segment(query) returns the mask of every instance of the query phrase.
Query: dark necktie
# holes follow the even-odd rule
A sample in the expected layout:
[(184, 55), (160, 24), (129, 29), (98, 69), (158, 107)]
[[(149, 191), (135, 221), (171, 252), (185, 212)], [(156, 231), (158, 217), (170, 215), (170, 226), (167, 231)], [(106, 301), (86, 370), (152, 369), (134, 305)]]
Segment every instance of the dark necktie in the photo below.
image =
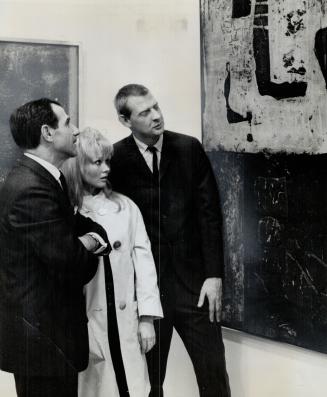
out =
[(152, 160), (153, 178), (155, 183), (158, 183), (159, 181), (159, 172), (158, 163), (157, 152), (157, 148), (153, 146), (148, 146), (147, 150), (152, 153)]
[(65, 194), (67, 197), (67, 198), (69, 197), (67, 184), (66, 181), (66, 180), (63, 173), (60, 170), (60, 175), (59, 180), (61, 184), (62, 189)]

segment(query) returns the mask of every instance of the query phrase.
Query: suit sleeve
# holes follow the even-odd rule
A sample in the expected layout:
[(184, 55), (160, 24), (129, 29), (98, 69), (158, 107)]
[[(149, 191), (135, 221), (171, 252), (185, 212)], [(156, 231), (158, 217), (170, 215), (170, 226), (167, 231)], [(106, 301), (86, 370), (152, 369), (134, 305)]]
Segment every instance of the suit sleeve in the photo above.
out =
[(201, 243), (200, 245), (205, 265), (205, 273), (207, 278), (212, 277), (223, 277), (224, 262), (223, 253), (223, 243), (222, 228), (223, 228), (220, 199), (217, 185), (210, 162), (202, 146), (199, 141), (194, 140), (194, 149), (197, 154), (196, 156), (197, 160), (195, 163), (196, 167), (194, 171), (196, 176), (196, 203), (199, 229), (201, 238)]
[(107, 255), (111, 252), (111, 247), (106, 232), (101, 225), (98, 224), (88, 217), (86, 217), (77, 212), (75, 215), (76, 222), (77, 226), (77, 230), (79, 231), (78, 235), (81, 236), (88, 233), (94, 233), (100, 236), (107, 245), (107, 248), (99, 253), (99, 256)]
[[(98, 262), (98, 258), (84, 248), (83, 244), (79, 241), (78, 236), (84, 234), (84, 230), (91, 224), (86, 218), (77, 218), (72, 214), (64, 214), (58, 203), (53, 198), (47, 190), (38, 187), (25, 192), (16, 198), (9, 215), (9, 223), (15, 235), (20, 236), (21, 249), (25, 250), (26, 258), (33, 256), (38, 258), (39, 262), (43, 264), (49, 277), (56, 278), (64, 283), (66, 279), (74, 280), (78, 283), (85, 284), (92, 278), (96, 271)], [(81, 230), (77, 231), (79, 226)]]
[(78, 231), (78, 235), (82, 236), (83, 235), (87, 233), (92, 232), (99, 234), (107, 243), (108, 241), (107, 235), (106, 233), (102, 226), (101, 226), (95, 222), (90, 218), (82, 215), (78, 212), (75, 215), (75, 219)]
[(136, 278), (135, 282), (136, 284), (136, 294), (138, 305), (139, 316), (145, 315), (152, 316), (159, 318), (163, 317), (163, 314), (160, 299), (159, 291), (157, 283), (157, 277), (155, 265), (148, 236), (145, 227), (142, 216), (138, 207), (134, 204), (132, 208), (134, 212), (133, 217), (135, 221), (135, 230), (134, 232), (135, 238), (132, 256)]

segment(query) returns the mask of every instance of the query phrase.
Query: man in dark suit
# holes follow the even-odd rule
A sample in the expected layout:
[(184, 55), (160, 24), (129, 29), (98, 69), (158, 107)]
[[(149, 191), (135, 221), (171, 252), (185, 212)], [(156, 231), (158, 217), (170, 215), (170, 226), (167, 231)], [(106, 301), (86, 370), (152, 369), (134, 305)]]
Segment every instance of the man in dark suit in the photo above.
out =
[(44, 98), (26, 104), (17, 109), (10, 118), (11, 131), (16, 144), (24, 150), (24, 156), (7, 177), (0, 194), (0, 369), (14, 373), (18, 397), (77, 397), (77, 373), (86, 368), (88, 363), (88, 346), (87, 323), (83, 287), (95, 274), (98, 261), (97, 255), (107, 253), (110, 249), (105, 231), (98, 225), (89, 219), (76, 214), (69, 203), (65, 181), (59, 169), (66, 159), (76, 155), (75, 143), (79, 132), (58, 102)]
[(164, 130), (164, 121), (158, 103), (146, 87), (132, 83), (120, 89), (115, 98), (115, 104), (121, 123), (132, 131), (131, 135), (115, 144), (110, 177), (114, 189), (123, 193), (132, 198), (141, 209), (150, 239), (159, 277), (159, 284), (164, 314), (164, 319), (157, 323), (156, 334), (159, 340), (157, 344), (147, 357), (151, 387), (150, 396), (163, 396), (163, 385), (173, 328), (178, 332), (192, 360), (199, 387), (201, 397), (217, 396), (224, 397), (230, 395), (220, 323), (222, 277), (223, 273), (222, 232), (222, 222), (217, 187), (209, 161), (201, 145), (195, 138)]

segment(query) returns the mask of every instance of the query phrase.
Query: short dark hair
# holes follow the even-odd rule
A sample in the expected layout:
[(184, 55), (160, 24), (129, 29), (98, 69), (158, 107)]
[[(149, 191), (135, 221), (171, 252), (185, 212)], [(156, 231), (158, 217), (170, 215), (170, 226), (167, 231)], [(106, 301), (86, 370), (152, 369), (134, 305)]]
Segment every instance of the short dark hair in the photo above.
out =
[(132, 96), (144, 96), (148, 94), (149, 93), (149, 89), (142, 85), (138, 84), (130, 84), (123, 86), (118, 92), (115, 97), (114, 102), (116, 110), (119, 115), (123, 115), (128, 118), (129, 118), (131, 114), (131, 110), (128, 108), (127, 103), (129, 97)]
[(19, 107), (11, 114), (9, 122), (12, 135), (14, 140), (19, 147), (26, 149), (34, 149), (40, 144), (41, 128), (45, 124), (53, 128), (58, 128), (58, 119), (51, 106), (52, 103), (61, 106), (60, 102), (46, 98), (42, 98), (27, 103)]

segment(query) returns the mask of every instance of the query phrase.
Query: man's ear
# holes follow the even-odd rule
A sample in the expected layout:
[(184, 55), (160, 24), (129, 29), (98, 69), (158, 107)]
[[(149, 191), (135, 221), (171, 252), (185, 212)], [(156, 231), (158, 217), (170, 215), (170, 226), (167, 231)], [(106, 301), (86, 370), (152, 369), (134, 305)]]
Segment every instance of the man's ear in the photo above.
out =
[(125, 127), (130, 128), (131, 126), (130, 119), (126, 116), (122, 114), (119, 114), (118, 118), (119, 120)]
[(52, 142), (53, 140), (53, 132), (54, 130), (50, 127), (47, 125), (45, 124), (41, 126), (41, 137), (47, 142)]

